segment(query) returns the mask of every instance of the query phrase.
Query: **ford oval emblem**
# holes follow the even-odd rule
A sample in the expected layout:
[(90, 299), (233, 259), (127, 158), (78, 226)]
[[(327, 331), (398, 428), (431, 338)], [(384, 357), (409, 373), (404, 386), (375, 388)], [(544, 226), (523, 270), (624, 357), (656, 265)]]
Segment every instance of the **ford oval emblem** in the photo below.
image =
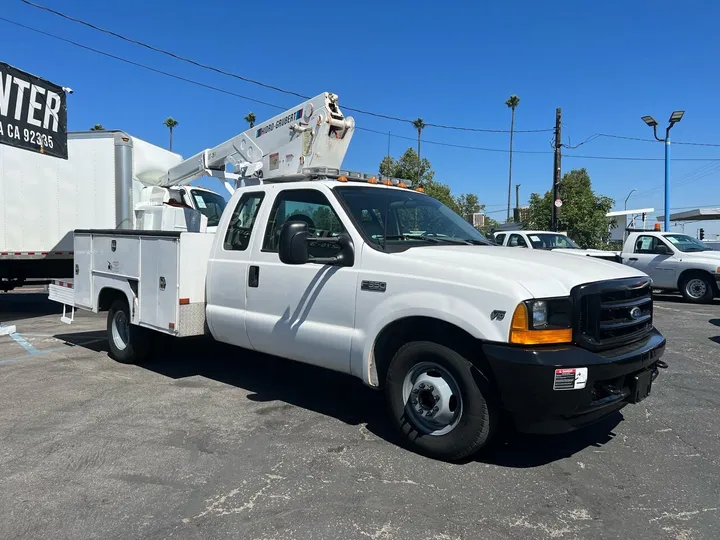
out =
[(630, 311), (630, 317), (634, 320), (635, 320), (639, 319), (642, 315), (642, 310), (638, 307), (633, 307)]

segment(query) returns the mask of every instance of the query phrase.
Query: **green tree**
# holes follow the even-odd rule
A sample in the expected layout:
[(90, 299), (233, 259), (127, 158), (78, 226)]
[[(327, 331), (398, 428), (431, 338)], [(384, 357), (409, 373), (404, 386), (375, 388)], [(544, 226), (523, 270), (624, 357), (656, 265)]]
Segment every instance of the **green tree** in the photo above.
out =
[(94, 126), (89, 129), (92, 131), (104, 131), (105, 129), (102, 124), (95, 124)]
[[(563, 176), (558, 187), (559, 197), (564, 203), (558, 212), (558, 228), (567, 232), (570, 237), (582, 247), (587, 248), (603, 248), (608, 235), (608, 221), (606, 215), (614, 205), (614, 199), (593, 192), (589, 175), (585, 168), (570, 171)], [(552, 192), (548, 191), (542, 196), (536, 193), (531, 194), (529, 204), (529, 216), (526, 226), (531, 229), (544, 230), (549, 230), (551, 224)], [(611, 227), (616, 225), (613, 220)]]
[(478, 196), (469, 192), (468, 194), (462, 194), (458, 197), (455, 200), (458, 207), (458, 212), (464, 219), (470, 219), (474, 213), (478, 213), (485, 209), (485, 205), (480, 204)]
[(169, 130), (169, 150), (172, 151), (173, 141), (173, 131), (176, 126), (180, 123), (171, 117), (168, 117), (163, 123)]
[(243, 119), (248, 123), (250, 128), (253, 128), (255, 124), (256, 120), (256, 116), (253, 112), (249, 112), (247, 116)]

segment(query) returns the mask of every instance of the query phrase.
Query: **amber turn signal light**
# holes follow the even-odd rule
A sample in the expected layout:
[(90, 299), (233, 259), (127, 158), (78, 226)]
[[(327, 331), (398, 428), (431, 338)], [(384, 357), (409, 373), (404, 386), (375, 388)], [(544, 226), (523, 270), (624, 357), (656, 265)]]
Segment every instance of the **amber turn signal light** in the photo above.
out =
[(510, 335), (510, 343), (521, 345), (533, 345), (556, 344), (568, 343), (572, 342), (572, 329), (547, 329), (529, 330), (529, 326), (528, 312), (525, 303), (520, 303), (514, 312), (511, 324)]

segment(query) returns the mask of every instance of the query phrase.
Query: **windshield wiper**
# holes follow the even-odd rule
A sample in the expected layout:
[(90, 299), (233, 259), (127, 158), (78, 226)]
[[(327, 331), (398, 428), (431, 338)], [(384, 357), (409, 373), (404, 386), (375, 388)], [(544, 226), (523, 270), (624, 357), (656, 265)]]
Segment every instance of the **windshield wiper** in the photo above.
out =
[(424, 241), (429, 243), (438, 244), (446, 243), (447, 244), (480, 245), (486, 246), (490, 244), (481, 240), (473, 239), (465, 239), (449, 237), (419, 236), (408, 234), (404, 234), (402, 235), (389, 235), (384, 238), (391, 240), (406, 239)]

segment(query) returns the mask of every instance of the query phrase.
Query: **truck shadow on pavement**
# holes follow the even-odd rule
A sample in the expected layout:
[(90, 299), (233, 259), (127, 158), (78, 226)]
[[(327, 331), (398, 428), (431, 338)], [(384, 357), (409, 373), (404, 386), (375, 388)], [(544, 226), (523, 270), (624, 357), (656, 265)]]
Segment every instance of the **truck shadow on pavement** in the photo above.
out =
[[(247, 390), (249, 401), (264, 403), (281, 402), (334, 418), (348, 425), (366, 424), (367, 429), (376, 436), (394, 445), (402, 446), (387, 415), (383, 394), (367, 387), (355, 377), (308, 365), (241, 349), (203, 338), (161, 339), (163, 348), (154, 354), (148, 362), (136, 368), (148, 370), (175, 380), (198, 376)], [(613, 430), (622, 420), (622, 415), (618, 413), (605, 421), (574, 433), (551, 436), (520, 435), (511, 429), (503, 429), (490, 447), (462, 463), (474, 461), (503, 467), (526, 468), (541, 466), (570, 456), (589, 447), (600, 447), (615, 437)], [(106, 333), (100, 331), (75, 334), (59, 334), (54, 337), (70, 345), (107, 353)], [(265, 407), (262, 414), (270, 412)]]
[(62, 313), (62, 305), (54, 302), (49, 302), (47, 293), (43, 292), (34, 293), (22, 292), (14, 293), (0, 293), (0, 322), (13, 322), (50, 315), (58, 315)]

